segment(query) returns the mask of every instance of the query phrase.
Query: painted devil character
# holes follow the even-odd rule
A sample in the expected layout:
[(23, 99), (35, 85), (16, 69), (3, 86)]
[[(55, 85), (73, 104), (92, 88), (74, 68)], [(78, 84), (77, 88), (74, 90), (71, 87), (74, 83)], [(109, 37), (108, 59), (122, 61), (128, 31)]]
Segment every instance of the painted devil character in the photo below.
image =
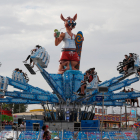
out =
[[(78, 64), (79, 60), (79, 57), (76, 51), (76, 47), (75, 42), (76, 35), (72, 33), (72, 29), (74, 29), (76, 25), (77, 13), (73, 18), (69, 17), (68, 17), (65, 19), (62, 14), (61, 14), (60, 18), (64, 21), (65, 29), (66, 27), (66, 31), (64, 34), (63, 32), (58, 36), (60, 37), (56, 37), (57, 35), (58, 34), (54, 33), (55, 41), (55, 45), (58, 46), (61, 42), (62, 40), (63, 42), (62, 50), (61, 54), (59, 62), (60, 62), (59, 68), (58, 70), (58, 74), (63, 74), (65, 71), (70, 69), (69, 64), (71, 63), (72, 70), (78, 70), (74, 67)], [(84, 40), (84, 38), (81, 39)]]

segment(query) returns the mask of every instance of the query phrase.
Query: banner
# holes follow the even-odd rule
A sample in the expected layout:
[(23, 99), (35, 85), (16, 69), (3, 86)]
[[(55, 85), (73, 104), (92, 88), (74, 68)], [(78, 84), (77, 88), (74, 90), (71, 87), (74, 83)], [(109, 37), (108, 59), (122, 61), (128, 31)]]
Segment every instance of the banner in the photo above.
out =
[(97, 113), (97, 108), (95, 108), (95, 113)]
[(130, 117), (132, 118), (136, 118), (136, 110), (131, 110), (130, 113)]

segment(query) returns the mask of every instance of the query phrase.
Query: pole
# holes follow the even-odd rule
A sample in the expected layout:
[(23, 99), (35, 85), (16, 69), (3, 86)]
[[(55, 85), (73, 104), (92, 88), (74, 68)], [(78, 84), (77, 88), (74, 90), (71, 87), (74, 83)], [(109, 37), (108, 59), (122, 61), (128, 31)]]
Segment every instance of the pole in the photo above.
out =
[(0, 104), (1, 106), (1, 124), (0, 122), (1, 126), (1, 132), (2, 130), (2, 103)]
[(125, 113), (126, 125), (126, 129), (127, 127), (127, 108), (125, 104)]
[(121, 123), (120, 124), (120, 128), (122, 128), (122, 105), (120, 108), (120, 119)]
[(137, 106), (136, 108), (136, 120), (137, 118)]
[(101, 130), (101, 140), (103, 139), (102, 136), (103, 123), (104, 115), (104, 92), (103, 94), (102, 107), (102, 117)]

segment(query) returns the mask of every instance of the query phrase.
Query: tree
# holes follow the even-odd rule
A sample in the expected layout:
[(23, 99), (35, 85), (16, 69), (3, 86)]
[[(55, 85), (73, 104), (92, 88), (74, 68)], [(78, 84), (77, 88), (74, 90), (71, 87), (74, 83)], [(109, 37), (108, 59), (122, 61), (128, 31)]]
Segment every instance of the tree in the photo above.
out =
[(26, 112), (26, 111), (28, 107), (28, 105), (22, 104), (15, 104), (13, 109), (13, 113), (19, 113)]
[(7, 109), (8, 110), (12, 110), (14, 106), (14, 104), (10, 104), (2, 103), (2, 109), (5, 109), (3, 110)]
[(28, 105), (24, 104), (7, 104), (3, 103), (2, 105), (2, 109), (12, 110), (13, 113), (19, 113), (26, 112), (26, 111), (28, 107)]

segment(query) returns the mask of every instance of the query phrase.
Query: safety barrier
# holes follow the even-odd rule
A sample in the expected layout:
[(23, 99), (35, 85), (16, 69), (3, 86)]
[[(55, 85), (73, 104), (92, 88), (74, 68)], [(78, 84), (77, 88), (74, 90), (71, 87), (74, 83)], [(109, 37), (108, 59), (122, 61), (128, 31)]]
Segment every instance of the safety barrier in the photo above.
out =
[[(115, 129), (111, 128), (103, 128), (102, 134), (101, 136), (101, 128), (97, 128), (100, 129), (99, 131), (95, 131), (91, 128), (92, 129), (83, 128), (85, 129), (76, 128), (69, 128), (69, 131), (65, 129), (57, 128), (57, 130), (55, 131), (50, 131), (51, 139), (52, 140), (56, 138), (62, 140), (99, 140), (103, 139), (104, 140), (136, 140), (139, 138), (139, 134), (140, 130), (139, 129), (125, 128), (120, 129), (120, 128)], [(36, 126), (35, 126), (31, 128), (35, 130), (28, 131), (26, 131), (26, 128), (17, 127), (13, 127), (12, 129), (5, 130), (7, 129), (2, 129), (2, 131), (0, 133), (0, 140), (37, 140), (42, 140), (42, 137), (44, 132), (39, 128)], [(72, 129), (73, 129), (75, 130), (73, 131)], [(29, 130), (29, 128), (27, 129)], [(102, 136), (102, 139), (101, 137)]]

